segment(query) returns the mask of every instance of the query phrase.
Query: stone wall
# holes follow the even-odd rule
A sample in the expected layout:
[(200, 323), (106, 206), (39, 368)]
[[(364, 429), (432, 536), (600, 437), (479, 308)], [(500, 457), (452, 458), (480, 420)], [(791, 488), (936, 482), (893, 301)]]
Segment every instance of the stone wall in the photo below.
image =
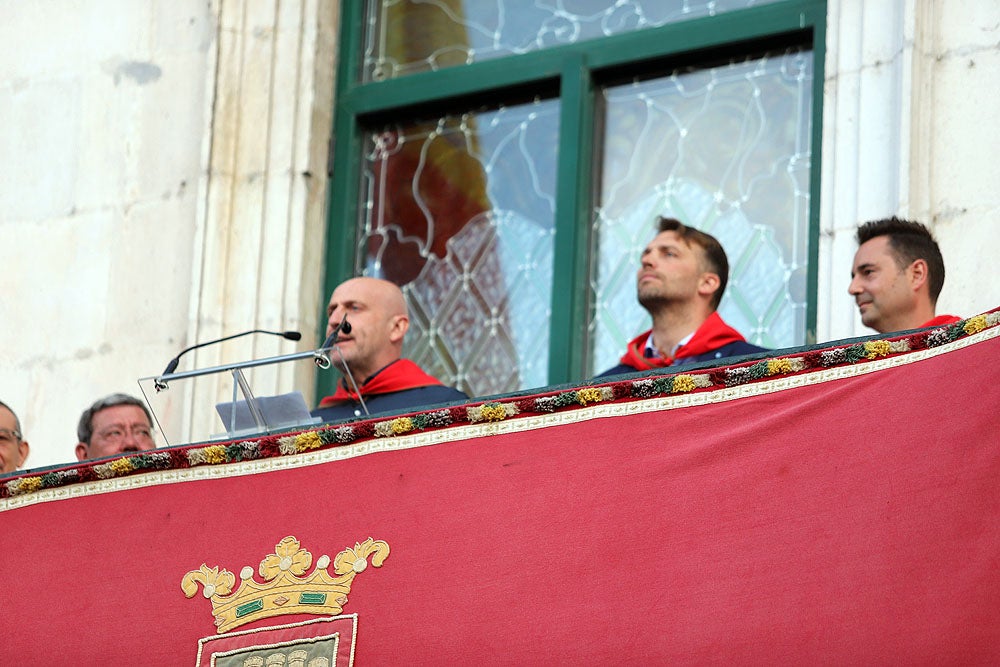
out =
[[(95, 398), (117, 391), (141, 396), (137, 377), (158, 374), (179, 350), (198, 341), (250, 328), (299, 329), (306, 337), (299, 346), (270, 337), (254, 337), (183, 359), (181, 369), (309, 348), (315, 344), (323, 251), (326, 147), (331, 127), (337, 7), (329, 0), (280, 3), (167, 0), (143, 2), (105, 1), (23, 3), (0, 24), (0, 232), (7, 258), (0, 276), (4, 323), (0, 330), (0, 397), (17, 411), (32, 449), (28, 464), (34, 467), (71, 460), (78, 416)], [(265, 393), (300, 387), (311, 401), (312, 378), (260, 373), (255, 385)], [(200, 398), (174, 388), (168, 419), (174, 426), (189, 419), (189, 406)], [(190, 430), (209, 432), (202, 422)]]
[(1000, 225), (1000, 183), (990, 163), (1000, 147), (1000, 134), (993, 128), (1000, 119), (1000, 98), (994, 93), (1000, 85), (1000, 2), (905, 0), (863, 3), (859, 0), (832, 0), (828, 6), (823, 139), (818, 337), (820, 341), (873, 333), (862, 325), (847, 289), (855, 245), (853, 235), (857, 222), (896, 214), (928, 223), (938, 237), (948, 269), (937, 311), (969, 316), (1000, 305), (1000, 281), (993, 279), (992, 259), (999, 247), (994, 230)]

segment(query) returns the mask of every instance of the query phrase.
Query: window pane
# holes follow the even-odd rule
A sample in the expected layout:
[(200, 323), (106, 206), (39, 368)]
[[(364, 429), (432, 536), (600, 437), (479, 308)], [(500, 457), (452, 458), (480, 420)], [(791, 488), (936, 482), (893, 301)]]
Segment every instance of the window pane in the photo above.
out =
[(635, 284), (640, 252), (654, 235), (654, 219), (660, 215), (673, 217), (718, 237), (730, 261), (730, 279), (719, 311), (723, 318), (753, 342), (772, 348), (805, 344), (806, 278), (808, 243), (812, 53), (796, 51), (743, 61), (709, 69), (678, 71), (667, 77), (605, 88), (602, 181), (594, 231), (597, 244), (594, 273), (595, 312), (590, 328), (593, 368), (597, 373), (616, 364), (628, 341), (650, 326), (650, 318), (636, 301)]
[(778, 0), (631, 0), (614, 2), (610, 0), (371, 0), (369, 4), (364, 49), (363, 81), (380, 80), (516, 54), (718, 14), (737, 9), (772, 3)]
[(366, 274), (385, 278), (404, 286), (412, 318), (404, 353), (435, 376), (477, 397), (547, 384), (548, 328), (551, 295), (559, 102), (550, 100), (379, 128), (367, 135), (364, 160), (365, 210), (357, 265)]

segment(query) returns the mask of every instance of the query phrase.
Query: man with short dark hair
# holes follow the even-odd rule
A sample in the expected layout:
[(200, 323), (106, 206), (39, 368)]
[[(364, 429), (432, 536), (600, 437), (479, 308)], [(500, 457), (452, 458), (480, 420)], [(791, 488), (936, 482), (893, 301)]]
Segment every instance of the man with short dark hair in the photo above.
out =
[(135, 397), (120, 393), (116, 393), (100, 399), (83, 412), (79, 421), (77, 434), (79, 441), (74, 450), (79, 461), (126, 453), (132, 451), (149, 451), (156, 447), (153, 437), (152, 418), (144, 403)]
[(945, 279), (945, 267), (939, 247), (930, 231), (920, 223), (894, 217), (866, 222), (857, 229), (856, 236), (859, 246), (854, 258), (849, 293), (854, 297), (865, 325), (881, 333), (885, 333), (953, 323), (961, 319), (952, 315), (935, 316), (936, 304)]
[(11, 408), (4, 403), (0, 401), (0, 473), (13, 472), (22, 466), (30, 451), (29, 443), (23, 439), (20, 421)]
[(410, 360), (402, 358), (403, 339), (409, 327), (409, 317), (404, 295), (397, 285), (389, 281), (368, 277), (357, 277), (343, 282), (334, 290), (327, 308), (328, 324), (326, 336), (330, 336), (347, 316), (350, 332), (338, 333), (330, 359), (343, 376), (334, 395), (323, 398), (313, 415), (329, 421), (363, 416), (362, 399), (369, 413), (410, 410), (430, 404), (467, 400), (466, 393), (444, 385)]
[(652, 328), (631, 341), (619, 365), (604, 372), (599, 377), (668, 366), (674, 366), (762, 352), (765, 348), (748, 343), (741, 334), (724, 322), (717, 312), (728, 278), (728, 261), (724, 249), (714, 237), (671, 218), (660, 217), (658, 221), (658, 234), (644, 249), (637, 277), (637, 300), (653, 316)]

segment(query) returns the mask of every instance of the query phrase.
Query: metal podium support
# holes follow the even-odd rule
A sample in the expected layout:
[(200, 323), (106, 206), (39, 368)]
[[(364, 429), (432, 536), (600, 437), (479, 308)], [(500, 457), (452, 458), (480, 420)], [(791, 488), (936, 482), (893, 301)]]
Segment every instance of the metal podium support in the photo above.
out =
[(312, 359), (322, 368), (329, 367), (328, 354), (331, 348), (322, 348), (312, 351), (307, 351), (192, 370), (147, 377), (138, 379), (140, 387), (153, 414), (158, 429), (169, 442), (166, 431), (156, 408), (158, 394), (169, 391), (171, 383), (184, 380), (225, 373), (232, 376), (232, 399), (229, 405), (229, 414), (223, 417), (227, 436), (234, 437), (246, 433), (247, 429), (237, 429), (237, 409), (244, 403), (254, 424), (253, 433), (270, 433), (280, 428), (287, 428), (297, 425), (293, 423), (273, 424), (268, 421), (261, 407), (261, 400), (254, 393), (244, 371), (253, 368), (308, 359)]

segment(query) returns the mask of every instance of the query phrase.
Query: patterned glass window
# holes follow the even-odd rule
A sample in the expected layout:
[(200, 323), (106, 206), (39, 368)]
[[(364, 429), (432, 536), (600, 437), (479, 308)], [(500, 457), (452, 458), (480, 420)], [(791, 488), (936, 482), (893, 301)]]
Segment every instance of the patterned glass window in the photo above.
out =
[(649, 326), (648, 314), (637, 304), (635, 284), (639, 253), (653, 235), (656, 216), (672, 216), (716, 236), (727, 250), (732, 270), (720, 314), (750, 340), (771, 348), (806, 343), (815, 321), (817, 176), (811, 168), (821, 93), (825, 0), (369, 0), (345, 4), (330, 205), (328, 293), (341, 279), (361, 273), (387, 278), (402, 286), (412, 315), (403, 353), (444, 382), (479, 397), (583, 380), (615, 364), (629, 340)]
[(802, 50), (734, 61), (719, 67), (675, 72), (669, 76), (603, 88), (605, 112), (602, 184), (594, 231), (598, 249), (594, 274), (595, 314), (591, 323), (595, 371), (614, 366), (629, 340), (650, 326), (650, 318), (636, 301), (636, 274), (642, 249), (655, 234), (654, 221), (659, 215), (676, 218), (715, 236), (727, 251), (731, 276), (719, 311), (721, 316), (753, 342), (773, 348), (805, 344), (806, 280), (808, 241), (812, 53)]
[(412, 324), (405, 342), (405, 355), (443, 380), (477, 396), (547, 384), (548, 340), (553, 262), (555, 186), (559, 102), (549, 100), (378, 128), (367, 135), (364, 176), (366, 209), (359, 261), (365, 273), (404, 285)]
[(706, 16), (713, 16), (737, 9), (771, 3), (775, 0), (569, 0), (376, 0), (369, 3), (365, 38), (363, 75), (364, 81), (376, 81), (540, 50), (545, 48), (650, 28)]

